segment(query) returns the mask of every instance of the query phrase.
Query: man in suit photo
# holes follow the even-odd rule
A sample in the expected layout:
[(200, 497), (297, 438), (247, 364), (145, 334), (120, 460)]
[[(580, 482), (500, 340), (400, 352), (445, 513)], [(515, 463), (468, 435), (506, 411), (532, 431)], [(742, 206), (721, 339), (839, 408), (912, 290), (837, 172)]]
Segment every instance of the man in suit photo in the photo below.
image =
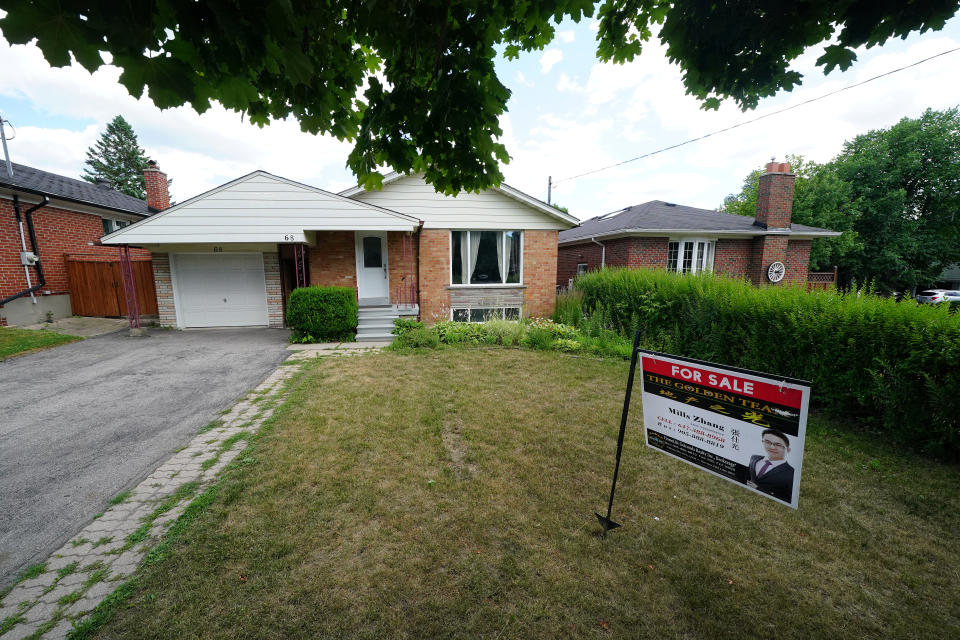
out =
[(762, 444), (766, 455), (753, 455), (750, 460), (749, 467), (749, 480), (745, 483), (749, 486), (786, 502), (791, 502), (793, 490), (794, 474), (794, 469), (785, 459), (790, 450), (788, 436), (776, 429), (765, 429), (762, 433)]

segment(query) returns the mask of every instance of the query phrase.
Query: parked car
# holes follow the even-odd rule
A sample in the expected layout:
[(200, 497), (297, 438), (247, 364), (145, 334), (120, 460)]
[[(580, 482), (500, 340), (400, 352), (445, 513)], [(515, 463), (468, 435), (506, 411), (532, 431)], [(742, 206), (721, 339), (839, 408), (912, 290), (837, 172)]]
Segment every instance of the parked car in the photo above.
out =
[(940, 289), (925, 290), (919, 293), (916, 298), (919, 303), (937, 304), (943, 302), (960, 302), (960, 291)]

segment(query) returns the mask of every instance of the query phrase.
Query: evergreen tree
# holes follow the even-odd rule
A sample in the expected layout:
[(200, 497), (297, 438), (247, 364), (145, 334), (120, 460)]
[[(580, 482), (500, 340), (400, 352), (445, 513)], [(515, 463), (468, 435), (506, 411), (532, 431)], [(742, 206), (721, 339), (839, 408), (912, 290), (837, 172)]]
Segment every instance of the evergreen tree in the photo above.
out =
[(112, 188), (124, 193), (140, 199), (146, 199), (145, 182), (143, 172), (148, 165), (148, 159), (143, 149), (139, 146), (136, 134), (128, 122), (118, 114), (107, 126), (105, 131), (95, 145), (87, 149), (86, 166), (82, 179), (95, 184), (99, 180), (106, 180)]

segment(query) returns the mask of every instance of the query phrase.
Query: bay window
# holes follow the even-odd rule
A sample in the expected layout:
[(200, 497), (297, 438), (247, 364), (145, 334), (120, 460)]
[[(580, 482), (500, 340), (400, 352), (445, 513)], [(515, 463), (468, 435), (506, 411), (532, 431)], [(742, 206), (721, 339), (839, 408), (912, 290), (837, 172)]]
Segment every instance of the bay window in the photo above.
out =
[(521, 284), (522, 272), (522, 231), (451, 231), (451, 284), (456, 285), (472, 285)]
[(691, 273), (712, 272), (715, 242), (709, 240), (695, 238), (670, 241), (668, 245), (667, 270), (679, 273)]

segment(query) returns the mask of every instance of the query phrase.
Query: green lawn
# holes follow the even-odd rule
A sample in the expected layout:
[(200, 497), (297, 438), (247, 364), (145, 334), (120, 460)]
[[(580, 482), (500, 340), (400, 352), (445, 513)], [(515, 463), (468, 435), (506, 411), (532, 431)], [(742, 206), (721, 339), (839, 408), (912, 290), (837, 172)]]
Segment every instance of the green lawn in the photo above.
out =
[(83, 339), (77, 336), (66, 335), (46, 330), (34, 330), (20, 329), (13, 327), (0, 327), (0, 360), (30, 352), (48, 348)]
[(628, 428), (614, 517), (625, 526), (602, 539), (592, 511), (605, 509), (628, 363), (518, 350), (439, 350), (414, 356), (392, 353), (320, 361), (310, 370), (260, 438), (220, 483), (207, 505), (144, 570), (127, 599), (97, 635), (106, 638), (723, 638), (960, 638), (960, 550), (959, 469), (893, 451), (867, 437), (842, 433), (815, 419), (809, 426), (799, 511), (793, 511), (643, 446), (640, 402), (635, 402)]

